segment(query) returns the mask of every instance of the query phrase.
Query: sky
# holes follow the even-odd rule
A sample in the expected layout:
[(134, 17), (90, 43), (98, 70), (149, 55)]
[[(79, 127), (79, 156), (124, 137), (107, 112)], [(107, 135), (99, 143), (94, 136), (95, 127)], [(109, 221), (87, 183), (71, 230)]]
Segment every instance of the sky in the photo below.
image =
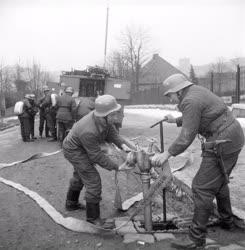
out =
[(190, 58), (191, 64), (196, 65), (206, 64), (217, 61), (221, 57), (228, 60), (235, 57), (245, 57), (245, 0), (239, 0), (130, 0), (0, 0), (0, 29), (1, 33), (0, 44), (0, 59), (2, 64), (9, 65), (17, 63), (30, 64), (34, 61), (40, 63), (45, 70), (56, 71), (71, 70), (71, 68), (82, 69), (89, 65), (103, 65), (104, 57), (106, 13), (107, 5), (109, 9), (109, 19), (107, 49), (107, 56), (112, 51), (120, 48), (120, 35), (127, 27), (136, 27), (145, 29), (149, 39), (149, 50), (153, 53), (157, 53), (163, 58), (177, 67), (180, 58)]

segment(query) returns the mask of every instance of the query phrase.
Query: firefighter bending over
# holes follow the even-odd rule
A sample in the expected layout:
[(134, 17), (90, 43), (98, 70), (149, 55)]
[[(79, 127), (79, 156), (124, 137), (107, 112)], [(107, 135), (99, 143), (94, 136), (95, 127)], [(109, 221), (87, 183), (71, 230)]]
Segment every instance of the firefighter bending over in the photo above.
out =
[[(76, 123), (74, 125), (65, 139), (63, 143), (63, 152), (65, 157), (74, 167), (73, 177), (70, 181), (70, 185), (68, 190), (66, 204), (66, 209), (71, 210), (75, 210), (80, 208), (84, 208), (78, 201), (81, 189), (85, 186), (86, 213), (87, 221), (97, 225), (104, 226), (100, 216), (100, 205), (102, 188), (100, 175), (95, 166), (95, 163), (108, 170), (121, 170), (120, 166), (115, 163), (101, 151), (100, 144), (104, 142), (114, 143), (117, 146), (125, 151), (130, 150), (116, 130), (114, 124), (118, 122), (118, 111), (121, 107), (113, 96), (109, 95), (101, 95), (95, 101), (95, 110), (91, 112)], [(131, 145), (131, 149), (135, 150), (135, 146)]]
[[(234, 228), (234, 217), (232, 211), (229, 191), (227, 179), (236, 164), (239, 154), (244, 144), (244, 136), (243, 131), (239, 123), (233, 116), (231, 112), (225, 104), (223, 100), (205, 88), (198, 86), (187, 80), (185, 76), (181, 74), (174, 74), (165, 80), (163, 84), (165, 90), (164, 94), (172, 100), (178, 103), (178, 108), (182, 113), (182, 117), (176, 119), (170, 115), (167, 116), (169, 124), (176, 122), (177, 126), (182, 126), (181, 132), (177, 138), (171, 145), (168, 150), (152, 158), (152, 163), (159, 166), (165, 163), (169, 157), (178, 155), (187, 149), (197, 135), (201, 136), (202, 148), (202, 161), (199, 169), (193, 180), (192, 185), (194, 204), (194, 212), (192, 224), (189, 230), (189, 238), (183, 241), (172, 243), (175, 248), (182, 249), (204, 249), (206, 241), (206, 235), (207, 231), (206, 227), (208, 220), (213, 208), (213, 201), (216, 197), (218, 210), (221, 220), (221, 226), (225, 229), (230, 229)], [(216, 151), (219, 145), (220, 150)], [(228, 141), (231, 143), (222, 143)]]

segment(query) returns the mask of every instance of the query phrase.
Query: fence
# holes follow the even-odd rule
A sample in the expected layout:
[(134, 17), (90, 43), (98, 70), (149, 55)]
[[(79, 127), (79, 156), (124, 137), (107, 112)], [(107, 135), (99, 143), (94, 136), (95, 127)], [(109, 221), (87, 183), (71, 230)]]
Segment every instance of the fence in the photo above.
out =
[[(211, 72), (205, 77), (198, 78), (198, 85), (202, 86), (209, 89), (217, 95), (221, 97), (226, 97), (227, 102), (237, 103), (241, 102), (245, 102), (245, 66), (239, 66), (238, 64), (236, 72)], [(161, 90), (161, 84), (157, 83), (150, 83), (146, 84), (140, 84), (139, 88), (140, 90), (135, 93), (131, 95), (131, 104), (168, 104), (169, 102), (168, 98), (163, 97)]]

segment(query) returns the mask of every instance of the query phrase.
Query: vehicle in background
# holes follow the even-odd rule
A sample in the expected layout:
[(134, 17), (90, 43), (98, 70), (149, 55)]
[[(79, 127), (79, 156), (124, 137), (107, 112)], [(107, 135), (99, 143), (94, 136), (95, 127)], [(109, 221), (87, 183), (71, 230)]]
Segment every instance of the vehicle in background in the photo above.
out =
[(65, 84), (74, 88), (74, 96), (79, 99), (89, 97), (97, 97), (98, 95), (109, 94), (114, 96), (120, 104), (125, 105), (130, 104), (130, 93), (131, 83), (128, 81), (116, 78), (110, 77), (107, 71), (102, 68), (98, 67), (88, 67), (88, 69), (83, 71), (81, 70), (66, 71), (61, 73), (60, 80), (60, 84)]

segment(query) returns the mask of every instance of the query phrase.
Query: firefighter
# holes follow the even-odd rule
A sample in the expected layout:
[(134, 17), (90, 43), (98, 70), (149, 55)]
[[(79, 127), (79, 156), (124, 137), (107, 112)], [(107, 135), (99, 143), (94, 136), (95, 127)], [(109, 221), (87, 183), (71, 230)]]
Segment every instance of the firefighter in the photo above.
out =
[(39, 135), (42, 139), (42, 136), (44, 128), (45, 126), (45, 135), (47, 139), (49, 136), (49, 130), (47, 125), (47, 121), (45, 113), (45, 109), (46, 108), (42, 107), (43, 100), (44, 101), (46, 96), (48, 95), (50, 90), (49, 90), (48, 86), (44, 86), (43, 90), (44, 96), (38, 101), (39, 113), (40, 120), (39, 121)]
[(26, 94), (23, 100), (23, 110), (22, 114), (18, 115), (19, 121), (20, 119), (20, 124), (22, 140), (25, 142), (30, 142), (34, 140), (30, 138), (31, 131), (31, 127), (30, 120), (32, 107), (30, 103), (31, 97), (32, 99), (31, 94)]
[[(109, 95), (102, 95), (95, 100), (95, 110), (91, 112), (76, 123), (74, 125), (65, 139), (63, 143), (63, 151), (65, 158), (74, 166), (73, 178), (71, 178), (66, 201), (66, 210), (74, 210), (84, 208), (78, 201), (80, 193), (84, 185), (85, 187), (86, 213), (87, 221), (95, 224), (104, 226), (100, 216), (100, 205), (102, 188), (100, 175), (95, 166), (97, 164), (108, 170), (120, 170), (122, 169), (100, 150), (100, 144), (106, 141), (114, 144), (125, 151), (131, 150), (123, 141), (114, 127), (114, 123), (118, 120), (118, 111), (121, 107), (113, 96)], [(132, 149), (136, 150), (134, 146), (130, 145)]]
[(77, 107), (77, 112), (76, 117), (77, 115), (76, 120), (78, 121), (83, 117), (89, 113), (93, 110), (94, 110), (95, 106), (95, 99), (97, 98), (93, 97), (87, 97), (89, 98), (83, 97), (80, 101)]
[(65, 137), (67, 132), (71, 129), (74, 123), (75, 119), (76, 104), (75, 100), (72, 96), (74, 91), (72, 87), (66, 87), (65, 92), (62, 96), (58, 96), (56, 105), (57, 107), (57, 113), (56, 118), (58, 130), (58, 138), (61, 143), (62, 143)]
[[(170, 100), (178, 103), (178, 108), (182, 113), (182, 117), (176, 118), (170, 115), (166, 115), (169, 123), (176, 123), (178, 126), (182, 126), (180, 133), (176, 140), (171, 144), (167, 151), (157, 155), (152, 158), (152, 163), (158, 166), (162, 166), (171, 156), (175, 156), (185, 151), (198, 134), (201, 140), (202, 150), (202, 161), (199, 169), (192, 182), (192, 188), (194, 203), (194, 213), (192, 223), (189, 232), (189, 236), (186, 240), (172, 243), (173, 247), (180, 249), (204, 249), (206, 240), (206, 235), (207, 231), (206, 226), (210, 215), (213, 209), (213, 201), (216, 197), (217, 206), (221, 221), (221, 226), (225, 229), (230, 229), (234, 228), (234, 217), (232, 211), (228, 185), (226, 176), (229, 176), (237, 161), (240, 152), (244, 144), (244, 136), (243, 131), (239, 123), (233, 116), (231, 112), (225, 104), (223, 100), (205, 88), (195, 85), (191, 82), (182, 74), (174, 74), (164, 81), (163, 86), (165, 90), (164, 95), (170, 98)], [(218, 141), (224, 141), (228, 140), (232, 143), (223, 144), (219, 155), (214, 149)], [(208, 144), (213, 146), (206, 150)]]
[[(52, 138), (51, 138), (47, 140), (51, 142), (53, 141), (57, 141), (56, 124), (56, 108), (54, 104), (52, 102), (51, 93), (48, 92), (48, 93), (44, 98), (43, 102), (40, 104), (40, 108), (43, 108), (45, 111), (45, 116), (47, 121), (47, 125), (50, 132)], [(46, 87), (45, 85), (44, 89), (48, 89), (47, 85)]]
[(35, 94), (30, 94), (30, 97), (29, 101), (31, 105), (30, 116), (30, 133), (31, 139), (36, 140), (37, 138), (37, 136), (36, 138), (34, 134), (35, 126), (35, 116), (38, 111), (38, 107), (36, 102), (35, 99)]

